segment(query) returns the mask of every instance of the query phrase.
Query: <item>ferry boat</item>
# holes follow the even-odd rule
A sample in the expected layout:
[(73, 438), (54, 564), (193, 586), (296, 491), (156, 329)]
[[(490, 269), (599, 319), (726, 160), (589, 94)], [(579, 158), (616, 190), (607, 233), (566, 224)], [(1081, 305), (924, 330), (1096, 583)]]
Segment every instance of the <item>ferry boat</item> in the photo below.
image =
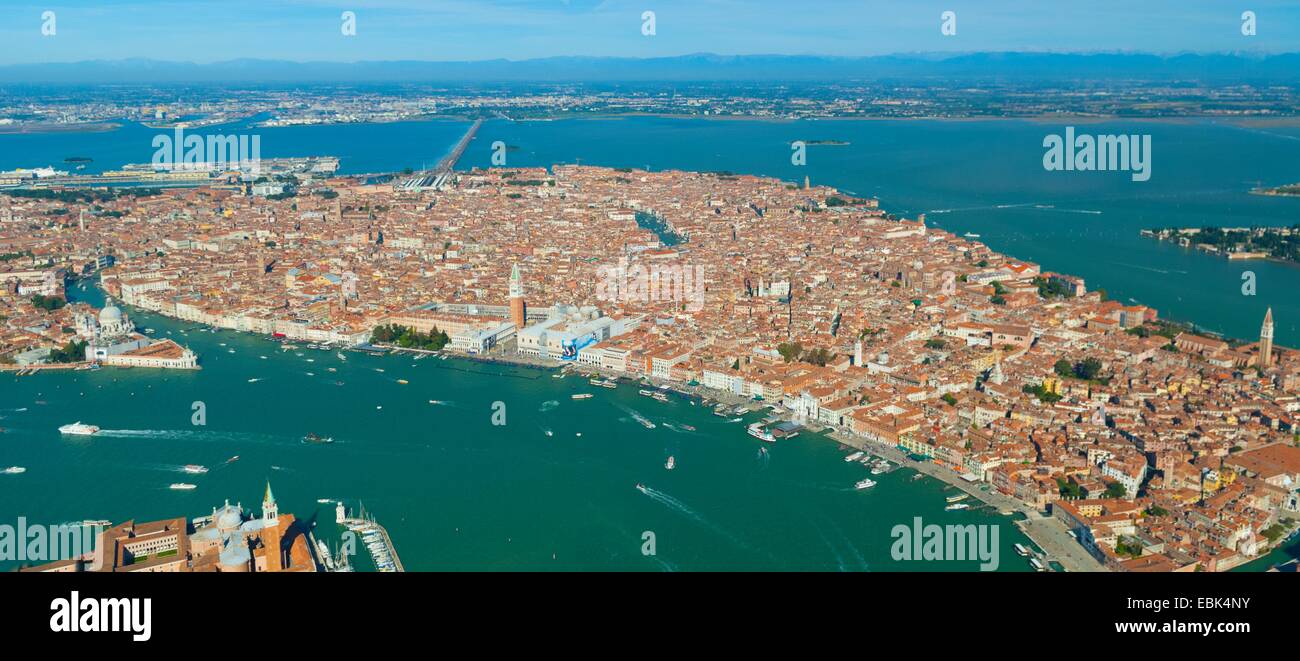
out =
[(322, 437), (314, 433), (309, 433), (301, 440), (305, 443), (312, 444), (327, 444), (335, 442), (332, 437)]
[(962, 493), (962, 494), (951, 496), (945, 499), (948, 504), (959, 502), (969, 497), (968, 494)]
[(652, 422), (643, 416), (636, 412), (632, 412), (632, 415), (637, 422), (641, 424), (648, 429), (655, 429), (656, 427), (655, 423)]
[(589, 383), (593, 385), (606, 388), (613, 389), (617, 388), (617, 382), (612, 380), (596, 379), (589, 379)]
[(59, 427), (59, 433), (67, 435), (82, 435), (89, 436), (97, 434), (101, 429), (96, 426), (82, 424), (80, 421)]
[(17, 466), (10, 466), (0, 471), (0, 474), (12, 475), (24, 473), (27, 469), (25, 467)]
[(1029, 550), (1021, 544), (1017, 543), (1013, 546), (1017, 554), (1023, 557), (1029, 556)]
[(1046, 571), (1046, 568), (1041, 561), (1036, 558), (1030, 558), (1030, 564), (1036, 571), (1041, 572)]
[(184, 473), (191, 474), (203, 474), (207, 473), (209, 469), (201, 465), (185, 465), (182, 469)]
[(863, 479), (855, 483), (855, 490), (861, 490), (870, 488), (875, 486), (876, 482), (868, 478)]
[(578, 400), (589, 399), (593, 397), (593, 395), (589, 393), (580, 393), (578, 394), (574, 394), (570, 397), (574, 400)]
[(195, 484), (181, 483), (172, 483), (169, 488), (172, 490), (192, 490), (197, 488)]
[(857, 451), (845, 457), (845, 462), (853, 462), (858, 460), (862, 458), (866, 453), (861, 451)]
[(950, 504), (945, 507), (945, 511), (952, 511), (968, 509), (969, 505), (965, 503), (953, 503), (955, 504)]
[(747, 427), (747, 433), (752, 436), (766, 442), (775, 442), (775, 437), (768, 431), (762, 428), (761, 423), (755, 423)]
[(665, 464), (665, 468), (668, 470), (673, 470), (675, 466), (675, 459), (673, 456), (669, 456)]

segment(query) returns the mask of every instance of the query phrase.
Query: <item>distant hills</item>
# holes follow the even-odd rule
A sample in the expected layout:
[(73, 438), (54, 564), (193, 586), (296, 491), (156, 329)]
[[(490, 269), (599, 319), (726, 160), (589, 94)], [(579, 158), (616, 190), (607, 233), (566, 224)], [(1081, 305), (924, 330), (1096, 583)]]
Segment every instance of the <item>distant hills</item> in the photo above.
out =
[(423, 61), (310, 62), (240, 59), (206, 64), (138, 59), (0, 66), (0, 84), (340, 83), (593, 82), (814, 82), (902, 80), (919, 82), (946, 80), (1082, 81), (1104, 79), (1186, 80), (1218, 83), (1243, 82), (1292, 82), (1300, 80), (1300, 53), (1265, 55), (1241, 54), (1198, 54), (1162, 55), (1131, 53), (1093, 54), (993, 52), (962, 54), (908, 54), (862, 57), (839, 57), (804, 55), (734, 55), (696, 54), (661, 58), (557, 57), (516, 61), (500, 60), (433, 62)]

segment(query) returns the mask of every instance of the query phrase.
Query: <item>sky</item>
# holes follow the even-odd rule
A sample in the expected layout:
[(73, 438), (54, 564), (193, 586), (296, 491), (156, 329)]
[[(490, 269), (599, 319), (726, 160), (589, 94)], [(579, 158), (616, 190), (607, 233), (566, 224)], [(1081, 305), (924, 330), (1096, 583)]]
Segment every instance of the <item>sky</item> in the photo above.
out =
[[(1300, 52), (1300, 0), (247, 0), (0, 0), (0, 65), (137, 58), (204, 63), (244, 58), (314, 61), (526, 59), (566, 55), (654, 57), (706, 52), (724, 54), (807, 54), (849, 56), (928, 52), (1025, 51), (1088, 52)], [(1243, 36), (1241, 15), (1248, 10), (1256, 15), (1256, 35)], [(942, 14), (955, 13), (956, 35), (941, 35)], [(356, 34), (343, 36), (343, 12), (355, 14)], [(644, 12), (654, 12), (655, 35), (642, 35)], [(54, 35), (42, 35), (46, 12), (53, 12)]]

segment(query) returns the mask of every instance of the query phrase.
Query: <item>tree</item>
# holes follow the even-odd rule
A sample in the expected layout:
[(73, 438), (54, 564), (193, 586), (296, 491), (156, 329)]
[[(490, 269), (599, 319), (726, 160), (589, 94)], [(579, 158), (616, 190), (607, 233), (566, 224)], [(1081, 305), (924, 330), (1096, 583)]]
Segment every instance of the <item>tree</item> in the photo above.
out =
[(57, 297), (47, 297), (40, 294), (36, 294), (31, 299), (32, 304), (41, 310), (51, 311), (60, 309), (66, 305), (66, 301)]
[(952, 393), (945, 393), (941, 399), (949, 405), (952, 406), (956, 406), (957, 400)]
[(1090, 380), (1097, 378), (1102, 368), (1102, 363), (1097, 358), (1088, 358), (1075, 366), (1075, 372), (1080, 379)]
[(1074, 373), (1073, 365), (1068, 361), (1064, 359), (1059, 359), (1054, 365), (1054, 371), (1057, 375), (1065, 378), (1072, 377)]
[(1126, 497), (1127, 493), (1126, 489), (1122, 483), (1117, 481), (1109, 484), (1105, 492), (1105, 497), (1108, 498), (1117, 499)]
[(945, 348), (946, 344), (945, 340), (941, 338), (931, 338), (925, 342), (925, 348), (940, 350)]
[(797, 359), (802, 354), (803, 350), (802, 346), (796, 341), (791, 343), (782, 343), (778, 345), (777, 350), (786, 362), (790, 362)]
[(85, 360), (85, 352), (87, 344), (85, 341), (79, 341), (72, 340), (62, 347), (53, 349), (48, 358), (49, 363), (70, 363), (81, 362)]
[(1061, 478), (1057, 478), (1058, 489), (1061, 496), (1063, 497), (1076, 499), (1083, 498), (1086, 494), (1080, 485), (1076, 483), (1067, 481)]

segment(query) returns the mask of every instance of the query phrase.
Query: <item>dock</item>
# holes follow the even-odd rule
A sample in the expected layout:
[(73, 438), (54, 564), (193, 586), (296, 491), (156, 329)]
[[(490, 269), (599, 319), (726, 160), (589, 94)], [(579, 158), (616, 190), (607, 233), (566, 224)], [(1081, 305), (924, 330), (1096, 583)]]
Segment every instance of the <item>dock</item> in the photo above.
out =
[(381, 548), (377, 550), (367, 543), (367, 547), (380, 572), (405, 572), (404, 567), (396, 551), (395, 545), (386, 529), (371, 517), (367, 517), (362, 509), (361, 518), (342, 518), (338, 520), (339, 524), (344, 526), (350, 531), (361, 534), (364, 542), (366, 537), (377, 537)]

